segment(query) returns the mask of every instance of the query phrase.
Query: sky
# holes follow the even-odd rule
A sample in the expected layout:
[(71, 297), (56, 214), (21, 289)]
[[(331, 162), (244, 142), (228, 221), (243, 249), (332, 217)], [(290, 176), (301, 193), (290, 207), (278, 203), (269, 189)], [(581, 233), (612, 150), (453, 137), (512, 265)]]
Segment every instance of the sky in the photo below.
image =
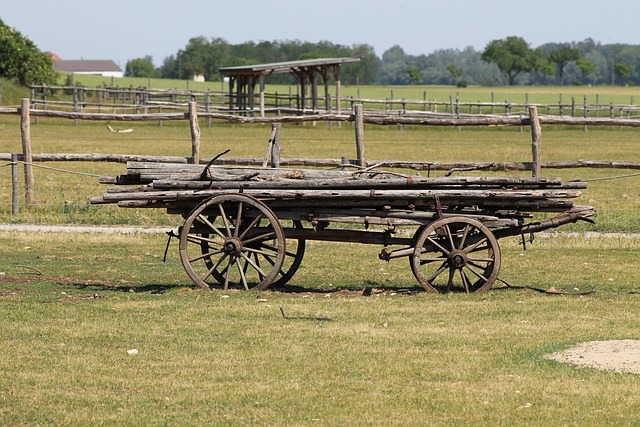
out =
[(243, 0), (239, 1), (195, 0), (182, 1), (152, 0), (111, 0), (107, 1), (67, 0), (0, 0), (0, 20), (34, 42), (41, 51), (50, 51), (65, 59), (112, 59), (124, 70), (128, 60), (151, 56), (156, 66), (160, 66), (166, 57), (177, 54), (193, 37), (222, 38), (232, 44), (247, 42), (300, 40), (313, 43), (324, 41), (347, 46), (366, 44), (373, 46), (379, 58), (390, 47), (398, 45), (409, 55), (427, 55), (439, 49), (462, 49), (470, 47), (480, 51), (492, 40), (513, 36), (522, 37), (533, 48), (549, 42), (576, 42), (590, 38), (603, 44), (617, 43), (640, 44), (638, 25), (640, 0), (618, 0), (609, 2), (601, 0), (363, 0)]

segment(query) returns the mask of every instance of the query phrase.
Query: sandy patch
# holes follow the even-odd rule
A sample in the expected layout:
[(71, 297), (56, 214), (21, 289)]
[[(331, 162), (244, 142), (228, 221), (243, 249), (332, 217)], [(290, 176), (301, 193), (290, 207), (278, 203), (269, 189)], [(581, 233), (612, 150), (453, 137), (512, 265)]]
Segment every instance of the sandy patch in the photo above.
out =
[(550, 354), (545, 356), (545, 358), (561, 362), (574, 364), (578, 366), (640, 374), (640, 340), (627, 339), (623, 340), (593, 341), (581, 343), (574, 347), (563, 351)]

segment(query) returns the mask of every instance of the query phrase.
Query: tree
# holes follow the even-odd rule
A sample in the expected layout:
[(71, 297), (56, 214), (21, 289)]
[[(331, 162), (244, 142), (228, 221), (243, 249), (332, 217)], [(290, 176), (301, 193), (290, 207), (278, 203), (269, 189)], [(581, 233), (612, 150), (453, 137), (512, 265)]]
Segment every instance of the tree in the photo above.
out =
[(516, 77), (524, 72), (529, 72), (535, 70), (539, 59), (538, 55), (529, 46), (524, 39), (514, 36), (510, 36), (502, 40), (494, 40), (488, 43), (481, 56), (484, 61), (496, 64), (499, 70), (503, 73), (507, 80), (509, 85), (513, 85)]
[(533, 81), (539, 81), (539, 79), (544, 80), (544, 77), (554, 76), (556, 69), (553, 64), (547, 59), (541, 49), (537, 49), (533, 51), (535, 59), (535, 63), (534, 67), (535, 73), (542, 77), (534, 78)]
[(357, 57), (361, 61), (344, 64), (341, 70), (341, 80), (346, 84), (360, 84), (369, 85), (378, 83), (378, 76), (380, 72), (381, 62), (375, 53), (374, 47), (367, 44), (359, 44), (351, 47), (344, 56)]
[(184, 50), (180, 50), (177, 55), (178, 65), (178, 79), (190, 79), (197, 75), (205, 75), (207, 57), (209, 48), (209, 42), (204, 36), (198, 36), (190, 39)]
[(160, 78), (173, 79), (178, 78), (179, 70), (179, 62), (175, 55), (170, 55), (164, 59), (162, 66), (160, 68)]
[(406, 70), (409, 77), (410, 83), (412, 85), (419, 83), (422, 77), (422, 75), (420, 71), (414, 66), (408, 66)]
[(627, 64), (622, 62), (616, 61), (614, 64), (614, 73), (621, 85), (622, 85), (624, 81), (630, 77), (632, 73), (632, 68)]
[(596, 68), (594, 63), (583, 57), (581, 57), (576, 60), (576, 64), (582, 75), (582, 80), (587, 81), (588, 77), (594, 75)]
[(553, 51), (549, 55), (549, 60), (556, 64), (557, 71), (560, 81), (560, 85), (563, 86), (564, 84), (564, 70), (567, 65), (572, 61), (576, 61), (580, 58), (580, 54), (578, 50), (567, 46), (563, 46)]
[(459, 80), (460, 78), (463, 74), (462, 70), (461, 70), (453, 64), (449, 64), (446, 68), (449, 73), (450, 74), (453, 81), (457, 84), (461, 83)]
[[(219, 68), (226, 66), (226, 64), (231, 56), (232, 49), (228, 42), (223, 38), (214, 38), (210, 40), (208, 47), (207, 56), (205, 60), (205, 68), (204, 75), (207, 81), (218, 81), (220, 77)], [(258, 46), (257, 48), (258, 52), (262, 46)], [(250, 62), (254, 63), (256, 62), (250, 61)]]
[(382, 63), (380, 80), (382, 84), (400, 85), (409, 83), (409, 76), (407, 72), (407, 57), (403, 49), (399, 45), (394, 45), (382, 54)]
[(614, 71), (621, 79), (620, 83), (627, 84), (638, 84), (640, 81), (640, 46), (636, 45), (621, 45), (616, 50), (613, 56), (614, 63), (623, 63), (630, 69), (626, 70), (621, 70), (622, 72), (620, 75), (615, 69), (615, 64), (614, 67)]
[(153, 64), (152, 56), (146, 56), (143, 58), (138, 58), (130, 60), (127, 62), (125, 70), (125, 76), (132, 77), (156, 77), (158, 73)]
[(55, 84), (57, 80), (58, 74), (53, 70), (52, 59), (46, 54), (41, 52), (33, 42), (14, 29), (7, 26), (0, 19), (0, 76), (11, 79), (15, 79), (18, 83), (24, 86), (28, 86), (32, 84)]

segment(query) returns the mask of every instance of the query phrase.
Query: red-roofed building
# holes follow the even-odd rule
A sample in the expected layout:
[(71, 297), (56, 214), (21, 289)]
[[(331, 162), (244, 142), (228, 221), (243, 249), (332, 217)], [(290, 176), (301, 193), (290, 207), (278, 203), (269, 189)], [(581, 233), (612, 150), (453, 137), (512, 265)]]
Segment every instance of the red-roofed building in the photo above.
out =
[(56, 71), (77, 74), (86, 74), (101, 75), (107, 77), (115, 77), (119, 78), (124, 76), (124, 72), (120, 68), (113, 60), (63, 60), (53, 53), (49, 53), (49, 55), (53, 60), (53, 69)]

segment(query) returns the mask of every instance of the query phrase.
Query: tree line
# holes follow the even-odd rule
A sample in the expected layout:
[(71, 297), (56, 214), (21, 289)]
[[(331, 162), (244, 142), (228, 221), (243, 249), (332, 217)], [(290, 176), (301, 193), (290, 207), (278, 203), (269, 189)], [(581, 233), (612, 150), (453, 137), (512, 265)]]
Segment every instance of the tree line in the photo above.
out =
[[(296, 40), (248, 42), (233, 45), (222, 38), (208, 38), (201, 36), (190, 39), (184, 48), (164, 59), (161, 66), (156, 67), (151, 56), (132, 59), (126, 63), (125, 75), (135, 77), (190, 79), (200, 74), (208, 81), (219, 81), (223, 77), (218, 69), (225, 67), (322, 58), (357, 57), (361, 61), (342, 65), (341, 80), (344, 84), (357, 85), (472, 85), (492, 86), (503, 85), (640, 85), (640, 45), (618, 44), (601, 44), (591, 39), (568, 43), (550, 43), (534, 48), (521, 37), (513, 36), (490, 41), (481, 52), (473, 48), (437, 50), (429, 54), (409, 55), (398, 45), (391, 47), (378, 58), (372, 45), (364, 44), (346, 46), (324, 41), (315, 43)], [(24, 86), (32, 84), (56, 84), (58, 76), (52, 67), (52, 59), (17, 30), (7, 26), (0, 18), (0, 77), (13, 80)], [(269, 76), (271, 83), (282, 84), (294, 84), (294, 77), (288, 73)]]
[[(152, 57), (148, 56), (127, 61), (125, 74), (129, 76), (187, 79), (200, 74), (208, 81), (219, 81), (222, 77), (218, 68), (225, 67), (332, 57), (359, 57), (360, 62), (342, 65), (341, 80), (346, 84), (379, 85), (481, 85), (486, 86), (509, 85), (635, 85), (640, 84), (640, 45), (616, 44), (603, 45), (591, 39), (568, 43), (548, 43), (533, 49), (522, 37), (512, 36), (489, 42), (481, 52), (473, 48), (437, 50), (429, 54), (409, 55), (398, 45), (389, 48), (378, 58), (372, 45), (364, 44), (346, 46), (324, 41), (317, 43), (294, 41), (266, 41), (231, 44), (222, 38), (208, 39), (202, 36), (190, 39), (184, 48), (164, 59), (160, 67), (154, 67)], [(270, 77), (273, 83), (294, 83), (292, 75), (283, 74)]]

